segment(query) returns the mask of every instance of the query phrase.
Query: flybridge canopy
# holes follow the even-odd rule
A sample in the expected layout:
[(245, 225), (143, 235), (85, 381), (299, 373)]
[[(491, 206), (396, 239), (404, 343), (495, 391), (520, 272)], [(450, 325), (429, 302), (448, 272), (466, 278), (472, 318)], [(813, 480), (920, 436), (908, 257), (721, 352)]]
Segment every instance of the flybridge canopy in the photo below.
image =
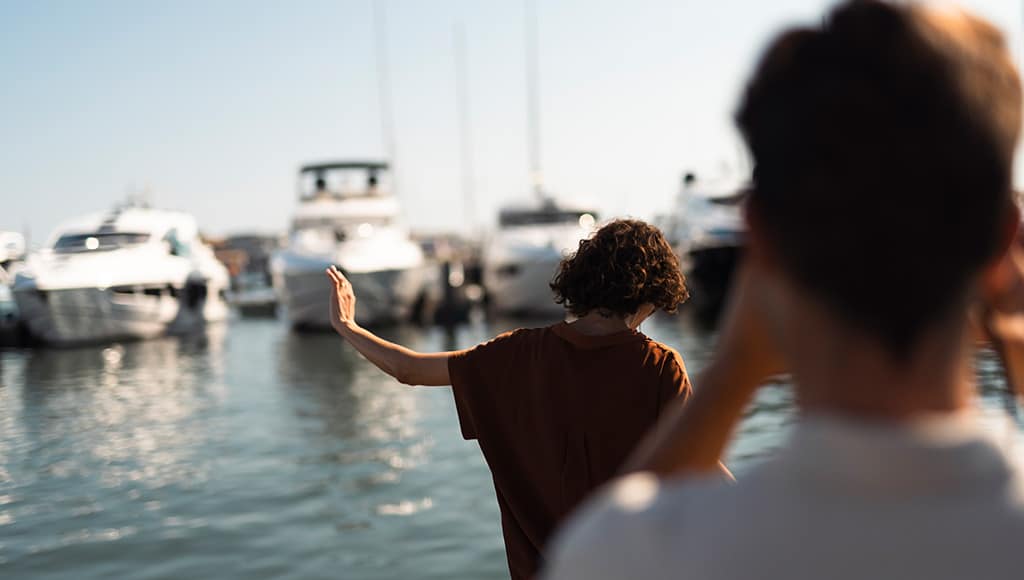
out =
[(325, 162), (308, 164), (304, 165), (300, 168), (300, 172), (305, 173), (321, 173), (333, 170), (354, 170), (363, 169), (369, 171), (386, 171), (389, 167), (388, 163), (381, 161), (335, 161), (331, 162)]
[(300, 167), (298, 183), (299, 198), (304, 201), (338, 200), (357, 197), (378, 196), (386, 194), (390, 188), (386, 179), (389, 166), (388, 162), (369, 160), (352, 160), (348, 161), (333, 161), (307, 164)]

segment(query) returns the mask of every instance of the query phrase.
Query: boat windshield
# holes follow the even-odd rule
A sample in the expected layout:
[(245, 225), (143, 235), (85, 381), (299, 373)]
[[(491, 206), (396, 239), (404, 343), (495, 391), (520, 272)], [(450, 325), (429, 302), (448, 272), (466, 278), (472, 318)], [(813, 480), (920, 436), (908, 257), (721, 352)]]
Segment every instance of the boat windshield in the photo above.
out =
[(96, 251), (107, 251), (142, 244), (148, 241), (150, 234), (142, 233), (120, 232), (97, 232), (84, 234), (67, 234), (60, 237), (54, 245), (53, 250), (58, 253), (74, 253)]
[(499, 222), (502, 227), (550, 224), (579, 224), (586, 227), (592, 226), (596, 220), (597, 213), (593, 212), (566, 210), (507, 210), (500, 213)]
[(365, 197), (376, 197), (391, 190), (390, 177), (385, 172), (387, 167), (364, 167), (356, 165), (351, 167), (340, 167), (318, 168), (314, 170), (306, 170), (300, 173), (298, 187), (300, 200), (308, 201)]

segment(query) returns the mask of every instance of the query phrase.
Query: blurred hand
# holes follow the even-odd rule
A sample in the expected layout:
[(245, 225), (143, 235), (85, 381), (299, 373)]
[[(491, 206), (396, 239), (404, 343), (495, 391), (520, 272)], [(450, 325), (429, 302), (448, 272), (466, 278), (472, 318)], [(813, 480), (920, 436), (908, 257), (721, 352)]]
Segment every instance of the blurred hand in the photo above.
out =
[(719, 338), (712, 364), (729, 369), (727, 373), (741, 379), (737, 382), (745, 384), (760, 384), (770, 377), (787, 371), (783, 357), (770, 333), (770, 310), (781, 306), (781, 297), (775, 282), (764, 277), (757, 266), (744, 259), (737, 267), (730, 291), (730, 295), (721, 321)]
[(769, 331), (771, 310), (783, 305), (784, 291), (748, 259), (743, 259), (734, 276), (727, 307), (722, 319), (719, 342), (712, 359), (696, 378), (693, 395), (685, 405), (677, 406), (665, 414), (634, 452), (624, 467), (625, 471), (647, 470), (665, 476), (701, 472), (719, 472), (727, 475), (720, 460), (733, 432), (756, 389), (770, 377), (785, 371), (786, 365)]
[(339, 332), (345, 327), (355, 323), (355, 312), (356, 298), (351, 284), (336, 267), (332, 266), (325, 271), (332, 282), (334, 290), (331, 295), (330, 314), (331, 325)]
[(1014, 243), (998, 265), (986, 288), (984, 311), (982, 315), (981, 327), (986, 339), (990, 341), (1002, 360), (1011, 386), (1019, 396), (1024, 396), (1024, 334), (1024, 250), (1019, 241)]

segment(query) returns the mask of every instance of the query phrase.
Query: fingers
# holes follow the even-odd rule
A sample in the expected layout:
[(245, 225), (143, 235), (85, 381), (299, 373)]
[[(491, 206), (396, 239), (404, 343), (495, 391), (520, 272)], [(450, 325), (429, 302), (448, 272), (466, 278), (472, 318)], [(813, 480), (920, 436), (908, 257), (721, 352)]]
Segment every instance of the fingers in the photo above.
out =
[(351, 284), (349, 282), (337, 268), (337, 267), (333, 265), (325, 270), (328, 276), (334, 283), (337, 288), (341, 288)]

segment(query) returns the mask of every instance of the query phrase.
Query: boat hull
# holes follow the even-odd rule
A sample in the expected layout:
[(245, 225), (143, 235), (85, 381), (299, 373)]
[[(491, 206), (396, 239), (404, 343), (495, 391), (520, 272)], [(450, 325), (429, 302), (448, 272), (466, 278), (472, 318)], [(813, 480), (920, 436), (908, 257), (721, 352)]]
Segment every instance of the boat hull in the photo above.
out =
[(722, 245), (690, 249), (686, 261), (688, 265), (686, 276), (691, 298), (689, 306), (695, 313), (699, 322), (705, 326), (712, 327), (716, 325), (724, 308), (735, 270), (742, 254), (742, 245)]
[(157, 296), (141, 293), (121, 293), (101, 288), (76, 288), (45, 291), (33, 289), (14, 292), (20, 316), (33, 339), (49, 344), (62, 345), (144, 339), (170, 334), (184, 334), (200, 329), (207, 322), (223, 320), (227, 317), (227, 308), (217, 293), (198, 297), (189, 305), (184, 297), (173, 296), (169, 293)]
[[(356, 298), (356, 320), (363, 324), (378, 325), (406, 321), (413, 318), (419, 301), (424, 300), (426, 293), (426, 284), (424, 266), (414, 268), (344, 273), (352, 285)], [(277, 282), (287, 319), (294, 328), (315, 330), (329, 329), (331, 324), (329, 313), (331, 293), (333, 289), (324, 271), (332, 264), (326, 261), (308, 269), (286, 271), (277, 276)]]
[(553, 253), (548, 257), (537, 257), (519, 262), (513, 266), (484, 266), (484, 284), (487, 289), (490, 309), (500, 314), (526, 316), (560, 317), (565, 315), (565, 308), (555, 302), (550, 285), (559, 265), (561, 258), (560, 254)]
[(262, 317), (276, 318), (278, 299), (277, 295), (272, 287), (237, 290), (229, 295), (229, 303), (237, 311), (240, 316), (257, 318)]

